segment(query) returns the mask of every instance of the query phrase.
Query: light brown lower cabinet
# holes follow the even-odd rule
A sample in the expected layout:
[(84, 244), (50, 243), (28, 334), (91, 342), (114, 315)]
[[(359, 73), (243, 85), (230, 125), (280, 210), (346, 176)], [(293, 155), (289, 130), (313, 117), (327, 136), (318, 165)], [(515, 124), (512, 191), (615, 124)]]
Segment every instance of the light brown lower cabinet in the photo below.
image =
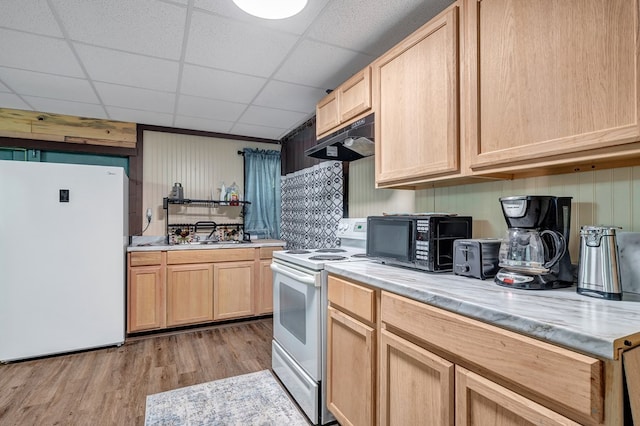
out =
[(412, 343), (381, 328), (379, 373), (380, 399), (380, 425), (414, 425), (423, 424), (447, 426), (454, 426), (454, 364)]
[(176, 326), (210, 321), (214, 319), (213, 312), (213, 294), (212, 287), (214, 266), (210, 264), (188, 264), (184, 265), (168, 265), (167, 270), (167, 326)]
[(260, 262), (260, 278), (257, 284), (256, 299), (256, 315), (273, 314), (273, 274), (270, 267), (271, 263), (271, 259), (262, 259)]
[[(328, 375), (327, 379), (328, 407), (342, 425), (578, 425), (610, 425), (623, 426), (633, 421), (624, 414), (625, 389), (623, 380), (636, 374), (640, 365), (640, 352), (627, 351), (623, 370), (622, 360), (602, 360), (385, 291), (376, 290), (352, 280), (329, 274), (329, 295), (327, 349)], [(629, 395), (635, 395), (631, 385)]]
[(127, 309), (127, 332), (132, 333), (239, 318), (246, 318), (273, 313), (273, 286), (270, 266), (273, 251), (282, 250), (283, 246), (246, 247), (235, 249), (154, 251), (128, 252)]
[(255, 285), (255, 314), (260, 315), (273, 314), (273, 273), (270, 267), (273, 256), (273, 252), (283, 250), (283, 246), (270, 246), (268, 247), (261, 247), (259, 250), (259, 259), (257, 262), (258, 273)]
[[(431, 419), (425, 424), (467, 425), (623, 425), (623, 393), (621, 362), (594, 358), (401, 296), (383, 291), (380, 298), (381, 345), (380, 364), (380, 409), (382, 425), (409, 424), (416, 418)], [(415, 392), (423, 405), (416, 402), (409, 402)]]
[(254, 267), (255, 263), (251, 261), (235, 262), (217, 263), (213, 265), (213, 320), (219, 320), (250, 316), (253, 312), (254, 278)]
[(580, 424), (524, 397), (460, 366), (455, 366), (456, 378), (455, 382), (456, 392), (456, 424), (460, 426), (483, 425), (536, 425), (559, 426), (580, 425)]
[(380, 292), (349, 280), (329, 275), (328, 283), (328, 297), (329, 303), (327, 319), (327, 405), (341, 425), (374, 425), (376, 421), (377, 382), (376, 378), (377, 346), (377, 300)]
[(127, 328), (128, 332), (135, 332), (162, 328), (166, 326), (165, 291), (165, 283), (164, 279), (165, 267), (160, 265), (151, 265), (149, 266), (138, 266), (129, 268), (128, 279), (128, 309)]
[(380, 372), (380, 409), (381, 425), (410, 425), (419, 424), (460, 426), (483, 425), (576, 425), (580, 424), (460, 366), (454, 364), (441, 357), (382, 328), (381, 333)]
[(341, 425), (373, 425), (375, 421), (375, 345), (376, 340), (375, 329), (330, 306), (328, 310), (327, 347), (327, 405)]
[(166, 262), (166, 253), (156, 251), (154, 252), (140, 252), (128, 253), (128, 266), (127, 276), (128, 280), (127, 293), (127, 332), (137, 332), (158, 329), (166, 327), (166, 291), (165, 284)]

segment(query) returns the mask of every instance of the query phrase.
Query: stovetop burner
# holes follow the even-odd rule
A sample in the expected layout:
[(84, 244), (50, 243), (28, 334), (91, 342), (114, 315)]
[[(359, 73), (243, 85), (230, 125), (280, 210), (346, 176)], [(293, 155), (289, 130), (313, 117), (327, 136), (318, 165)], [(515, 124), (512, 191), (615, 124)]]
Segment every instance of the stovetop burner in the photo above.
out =
[(310, 260), (327, 261), (333, 261), (344, 260), (348, 258), (344, 256), (334, 255), (316, 255), (318, 256), (313, 256), (309, 257)]
[(339, 248), (322, 248), (324, 249), (319, 249), (315, 250), (316, 252), (325, 253), (337, 253), (346, 252), (346, 250)]
[(311, 253), (310, 251), (302, 249), (298, 249), (294, 250), (289, 250), (284, 253), (293, 254), (307, 254)]
[(357, 258), (365, 258), (367, 257), (366, 253), (356, 253), (358, 254), (354, 254), (350, 257)]

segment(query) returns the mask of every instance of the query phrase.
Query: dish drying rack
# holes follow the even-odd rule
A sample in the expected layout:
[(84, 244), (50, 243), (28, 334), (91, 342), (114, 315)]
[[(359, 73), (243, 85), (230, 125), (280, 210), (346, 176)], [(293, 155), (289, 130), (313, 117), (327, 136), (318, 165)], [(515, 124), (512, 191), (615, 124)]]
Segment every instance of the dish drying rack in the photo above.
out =
[(211, 207), (228, 206), (241, 208), (240, 217), (244, 217), (247, 205), (252, 204), (247, 201), (232, 201), (210, 200), (186, 199), (173, 199), (165, 197), (163, 200), (163, 208), (166, 212), (166, 233), (167, 243), (171, 245), (176, 244), (187, 244), (197, 242), (202, 238), (198, 231), (206, 231), (210, 238), (205, 238), (209, 241), (231, 242), (236, 241), (246, 241), (250, 239), (249, 234), (244, 233), (244, 223), (218, 223), (211, 221), (199, 221), (193, 224), (189, 223), (170, 223), (170, 218), (169, 205), (173, 204), (182, 205)]

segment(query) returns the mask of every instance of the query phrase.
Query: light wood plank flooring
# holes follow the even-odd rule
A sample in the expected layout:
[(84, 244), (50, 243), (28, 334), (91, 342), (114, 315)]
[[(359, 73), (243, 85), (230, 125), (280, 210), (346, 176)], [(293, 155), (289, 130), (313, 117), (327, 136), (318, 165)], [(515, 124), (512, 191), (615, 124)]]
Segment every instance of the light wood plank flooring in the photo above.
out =
[(272, 317), (248, 322), (235, 323), (188, 331), (129, 339), (123, 346), (0, 365), (0, 425), (144, 425), (146, 395), (271, 368)]

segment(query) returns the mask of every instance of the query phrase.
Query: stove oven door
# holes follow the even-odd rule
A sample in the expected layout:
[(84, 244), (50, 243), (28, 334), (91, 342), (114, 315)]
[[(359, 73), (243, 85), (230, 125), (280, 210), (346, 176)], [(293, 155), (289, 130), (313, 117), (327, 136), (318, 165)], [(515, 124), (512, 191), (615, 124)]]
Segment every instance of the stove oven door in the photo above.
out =
[(295, 362), (316, 382), (321, 381), (321, 358), (320, 354), (321, 346), (320, 342), (321, 336), (321, 272), (308, 270), (288, 263), (274, 260), (271, 265), (273, 273), (273, 291), (274, 303), (273, 326), (274, 338)]

